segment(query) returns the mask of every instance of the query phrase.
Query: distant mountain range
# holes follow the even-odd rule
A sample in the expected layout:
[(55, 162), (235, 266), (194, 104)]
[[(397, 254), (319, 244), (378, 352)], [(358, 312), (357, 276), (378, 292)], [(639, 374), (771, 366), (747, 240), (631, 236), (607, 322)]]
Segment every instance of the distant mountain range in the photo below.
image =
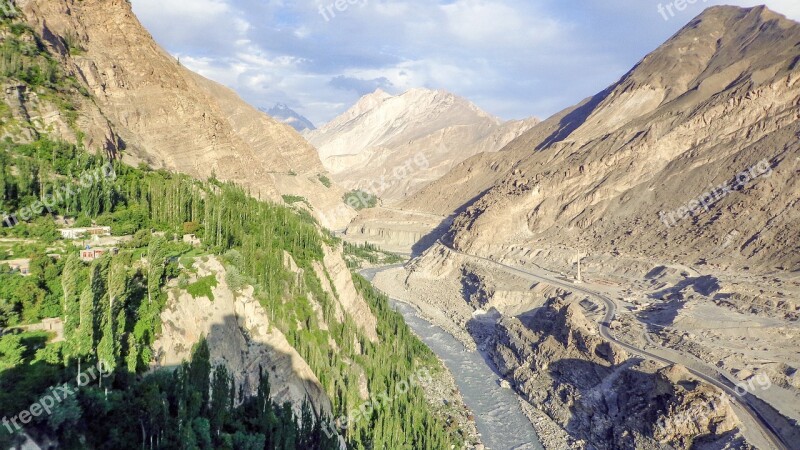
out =
[(497, 151), (539, 122), (537, 118), (504, 122), (482, 110), (467, 100), (442, 90), (412, 89), (396, 97), (379, 89), (363, 97), (350, 109), (319, 129), (305, 134), (311, 143), (318, 149), (322, 162), (341, 186), (367, 190), (389, 203), (399, 201), (414, 193), (427, 184), (441, 177), (457, 164), (478, 153)]
[(284, 103), (278, 103), (267, 111), (264, 107), (259, 109), (264, 112), (276, 120), (285, 124), (289, 125), (299, 132), (310, 131), (317, 129), (315, 126), (310, 120), (293, 110)]

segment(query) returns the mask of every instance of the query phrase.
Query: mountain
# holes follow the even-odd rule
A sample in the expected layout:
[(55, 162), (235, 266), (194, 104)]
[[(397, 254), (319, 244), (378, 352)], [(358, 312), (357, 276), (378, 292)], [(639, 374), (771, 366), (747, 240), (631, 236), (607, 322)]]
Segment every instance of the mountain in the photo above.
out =
[(187, 69), (157, 45), (132, 12), (130, 3), (124, 0), (88, 1), (57, 0), (20, 2), (27, 21), (93, 99), (95, 106), (117, 136), (106, 146), (119, 152), (124, 160), (186, 173), (204, 179), (212, 176), (246, 186), (255, 196), (276, 201), (287, 195), (306, 197), (314, 214), (327, 226), (334, 228), (349, 220), (354, 213), (342, 203), (342, 189), (319, 181), (326, 173), (315, 150), (298, 133), (247, 104), (232, 91)]
[(437, 179), (463, 160), (478, 153), (497, 151), (536, 123), (536, 119), (502, 122), (466, 100), (441, 90), (413, 89), (401, 95), (393, 96), (379, 89), (374, 93), (364, 96), (349, 110), (317, 130), (305, 135), (318, 150), (323, 163), (336, 181), (347, 188), (363, 190), (380, 198), (389, 203), (395, 203), (414, 193), (426, 184)]
[(293, 110), (283, 103), (278, 103), (268, 110), (260, 109), (263, 112), (282, 123), (289, 125), (298, 132), (311, 131), (315, 130), (316, 128), (311, 121)]
[[(724, 265), (798, 268), (795, 248), (770, 243), (786, 241), (796, 229), (792, 219), (797, 195), (796, 162), (797, 144), (798, 51), (792, 40), (797, 37), (798, 24), (766, 9), (710, 8), (642, 61), (622, 79), (599, 94), (540, 123), (508, 145), (502, 152), (474, 156), (400, 204), (398, 208), (446, 216), (467, 208), (450, 232), (455, 244), (471, 250), (498, 244), (498, 236), (482, 234), (480, 230), (501, 226), (500, 239), (509, 242), (532, 240), (587, 245), (589, 239), (599, 249), (690, 261), (718, 259)], [(751, 168), (758, 174), (758, 163), (766, 159), (770, 170), (730, 195), (725, 195), (700, 214), (674, 222), (677, 209)], [(718, 251), (719, 240), (735, 229), (742, 241), (736, 253)], [(662, 211), (672, 216), (665, 226)], [(747, 221), (737, 216), (746, 211)]]
[[(367, 444), (382, 448), (467, 448), (479, 438), (464, 404), (442, 404), (442, 395), (458, 400), (454, 381), (439, 360), (410, 330), (384, 297), (350, 269), (378, 258), (374, 249), (344, 245), (313, 219), (326, 197), (310, 185), (340, 202), (342, 191), (326, 180), (315, 151), (296, 132), (248, 106), (231, 91), (182, 68), (152, 42), (131, 13), (128, 0), (20, 1), (22, 12), (0, 8), (0, 137), (0, 400), (0, 448), (124, 448), (139, 447), (178, 448), (188, 441), (193, 448), (294, 448), (334, 450)], [(388, 387), (405, 386), (390, 402), (373, 403)], [(94, 224), (91, 242), (67, 239)], [(292, 171), (283, 178), (264, 176), (263, 168)], [(284, 193), (287, 186), (305, 194), (305, 200)], [(382, 412), (380, 423), (371, 419), (366, 407)]]
[[(523, 396), (553, 408), (549, 417), (594, 448), (688, 447), (677, 434), (663, 436), (662, 422), (639, 431), (623, 427), (614, 410), (635, 397), (636, 379), (625, 374), (627, 362), (597, 363), (596, 358), (617, 355), (616, 350), (557, 359), (547, 340), (561, 340), (567, 349), (592, 349), (590, 336), (606, 333), (631, 348), (717, 377), (705, 380), (722, 390), (759, 376), (770, 387), (747, 389), (736, 396), (756, 412), (733, 405), (737, 417), (752, 424), (741, 428), (747, 441), (760, 448), (791, 448), (784, 443), (800, 440), (800, 382), (796, 355), (783, 349), (800, 346), (796, 333), (785, 333), (800, 317), (800, 241), (800, 109), (800, 25), (764, 7), (721, 7), (708, 8), (606, 90), (534, 126), (500, 151), (472, 156), (389, 211), (376, 210), (349, 226), (356, 238), (375, 236), (385, 241), (407, 242), (403, 224), (413, 223), (427, 243), (414, 249), (422, 255), (377, 285), (397, 297), (423, 305), (430, 317), (447, 317), (440, 326), (467, 330)], [(578, 312), (595, 317), (590, 330), (576, 333), (547, 324)], [(584, 288), (573, 282), (581, 269)], [(614, 389), (620, 375), (629, 380)], [(580, 381), (589, 372), (598, 379)], [(622, 436), (630, 431), (636, 444)], [(730, 448), (748, 448), (741, 441)], [(612, 399), (602, 403), (608, 389)]]
[[(517, 161), (453, 225), (451, 237), (456, 247), (475, 250), (504, 243), (536, 242), (565, 245), (594, 252), (615, 252), (695, 263), (701, 259), (724, 266), (788, 270), (800, 270), (800, 258), (795, 247), (781, 244), (798, 235), (800, 223), (795, 219), (800, 188), (797, 173), (800, 55), (800, 26), (764, 8), (710, 8), (636, 66), (616, 84), (552, 122), (545, 123), (511, 145), (508, 155)], [(720, 249), (721, 238), (735, 230), (742, 237), (734, 249)], [(678, 210), (684, 206), (693, 211), (681, 220)], [(490, 229), (496, 234), (490, 238), (480, 231)]]

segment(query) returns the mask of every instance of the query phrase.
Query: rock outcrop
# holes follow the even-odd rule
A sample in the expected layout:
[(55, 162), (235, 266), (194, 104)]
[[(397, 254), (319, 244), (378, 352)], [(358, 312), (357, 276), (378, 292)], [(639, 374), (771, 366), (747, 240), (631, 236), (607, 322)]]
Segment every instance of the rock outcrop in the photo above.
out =
[(197, 277), (216, 276), (217, 286), (212, 288), (213, 298), (201, 297), (194, 298), (188, 292), (174, 287), (170, 289), (167, 306), (162, 313), (162, 332), (154, 345), (156, 367), (173, 368), (190, 359), (193, 347), (203, 338), (208, 340), (213, 365), (224, 365), (233, 374), (237, 387), (241, 387), (247, 395), (254, 395), (258, 389), (260, 368), (268, 373), (273, 387), (272, 398), (277, 403), (291, 402), (298, 414), (305, 399), (309, 399), (317, 412), (331, 413), (331, 403), (319, 381), (309, 366), (289, 343), (284, 335), (277, 327), (272, 325), (268, 313), (253, 296), (253, 287), (248, 287), (241, 292), (235, 292), (227, 285), (224, 266), (217, 260), (212, 258), (205, 262), (196, 261)]
[(721, 391), (694, 378), (683, 368), (676, 366), (660, 368), (653, 363), (629, 358), (625, 351), (601, 338), (598, 333), (597, 325), (586, 318), (578, 304), (554, 300), (549, 302), (531, 318), (504, 317), (496, 323), (494, 334), (483, 344), (498, 369), (530, 403), (539, 407), (576, 439), (575, 448), (629, 449), (700, 448), (710, 443), (744, 449), (751, 448), (738, 432), (739, 423), (726, 395)]

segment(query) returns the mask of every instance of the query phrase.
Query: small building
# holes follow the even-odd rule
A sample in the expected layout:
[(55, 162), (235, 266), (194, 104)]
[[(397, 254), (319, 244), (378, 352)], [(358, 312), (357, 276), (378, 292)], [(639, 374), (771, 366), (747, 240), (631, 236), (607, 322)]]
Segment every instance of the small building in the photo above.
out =
[(14, 259), (16, 260), (1, 261), (4, 263), (8, 264), (13, 271), (16, 271), (25, 276), (29, 275), (30, 265), (30, 259)]
[(188, 243), (194, 246), (199, 246), (201, 245), (201, 241), (199, 240), (195, 234), (186, 234), (184, 235), (183, 236), (183, 241), (184, 243)]
[(104, 248), (91, 248), (87, 246), (87, 248), (80, 251), (80, 259), (86, 262), (90, 262), (95, 260), (101, 257), (107, 253), (114, 255), (118, 254), (119, 249), (115, 247), (110, 249)]
[(105, 236), (111, 236), (111, 227), (105, 226), (92, 226), (94, 227), (72, 228), (68, 228), (60, 229), (61, 236), (65, 239), (79, 239), (88, 236), (96, 237)]

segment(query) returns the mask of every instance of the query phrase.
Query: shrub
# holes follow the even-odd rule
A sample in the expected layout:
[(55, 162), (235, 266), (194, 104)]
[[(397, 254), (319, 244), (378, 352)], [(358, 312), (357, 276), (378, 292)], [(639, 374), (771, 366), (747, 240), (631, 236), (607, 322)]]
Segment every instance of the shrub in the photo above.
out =
[(376, 207), (378, 203), (378, 198), (374, 195), (364, 191), (356, 189), (348, 192), (343, 197), (343, 201), (348, 205), (357, 210)]
[(195, 282), (187, 286), (186, 290), (193, 298), (206, 297), (213, 302), (215, 298), (212, 289), (218, 285), (216, 277), (214, 274), (200, 278)]

